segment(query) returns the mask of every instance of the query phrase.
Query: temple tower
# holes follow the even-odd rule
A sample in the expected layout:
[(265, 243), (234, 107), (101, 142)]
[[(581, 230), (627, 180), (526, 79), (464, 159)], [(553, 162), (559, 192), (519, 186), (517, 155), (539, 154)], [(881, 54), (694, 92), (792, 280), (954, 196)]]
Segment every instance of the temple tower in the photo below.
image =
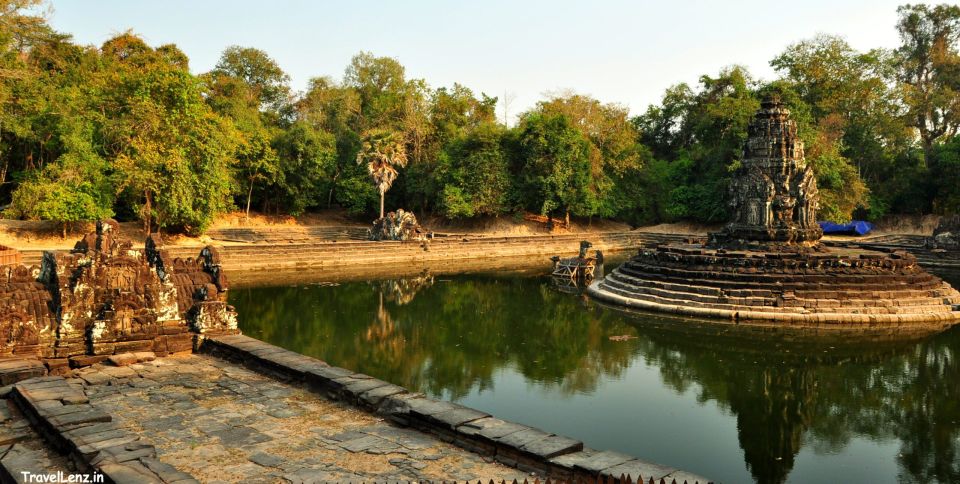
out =
[(803, 141), (798, 137), (796, 122), (790, 118), (790, 111), (776, 98), (767, 98), (748, 126), (748, 140), (745, 146), (741, 165), (734, 174), (730, 186), (730, 202), (732, 210), (732, 220), (721, 232), (711, 234), (709, 246), (734, 247), (762, 244), (811, 246), (816, 244), (823, 234), (816, 220), (816, 212), (818, 208), (818, 192), (812, 168), (805, 163)]

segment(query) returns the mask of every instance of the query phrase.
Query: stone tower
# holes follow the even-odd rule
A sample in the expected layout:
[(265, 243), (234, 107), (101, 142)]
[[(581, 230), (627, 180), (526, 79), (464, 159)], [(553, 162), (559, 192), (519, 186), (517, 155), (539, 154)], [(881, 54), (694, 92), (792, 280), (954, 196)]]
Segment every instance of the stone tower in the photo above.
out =
[(761, 245), (775, 245), (814, 246), (822, 236), (822, 231), (817, 223), (818, 193), (814, 174), (805, 161), (803, 143), (798, 137), (796, 123), (790, 117), (790, 111), (776, 98), (767, 98), (748, 126), (748, 138), (744, 151), (742, 164), (735, 172), (730, 183), (732, 220), (721, 232), (711, 234), (709, 245), (717, 247), (737, 247)]

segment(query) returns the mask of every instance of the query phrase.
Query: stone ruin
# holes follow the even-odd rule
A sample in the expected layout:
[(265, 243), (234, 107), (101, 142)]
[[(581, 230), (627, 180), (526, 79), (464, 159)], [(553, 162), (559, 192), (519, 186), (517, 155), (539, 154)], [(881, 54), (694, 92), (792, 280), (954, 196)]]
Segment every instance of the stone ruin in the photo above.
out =
[(818, 192), (812, 170), (804, 161), (803, 146), (789, 111), (776, 99), (766, 99), (750, 124), (742, 164), (731, 180), (732, 221), (720, 232), (711, 234), (706, 244), (668, 244), (641, 249), (637, 255), (588, 288), (590, 295), (619, 305), (686, 315), (747, 321), (770, 321), (781, 324), (844, 325), (875, 328), (909, 326), (913, 328), (941, 329), (960, 322), (960, 294), (948, 284), (922, 269), (914, 256), (901, 250), (832, 250), (818, 243), (823, 233), (816, 222)]
[(110, 220), (98, 221), (96, 231), (85, 236), (68, 252), (44, 252), (40, 267), (15, 264), (0, 266), (0, 355), (36, 356), (43, 358), (51, 370), (61, 367), (91, 364), (113, 354), (131, 352), (152, 352), (162, 355), (193, 350), (195, 335), (238, 333), (236, 315), (226, 298), (228, 286), (216, 248), (205, 247), (198, 258), (172, 258), (163, 248), (157, 235), (149, 236), (142, 250), (134, 249), (130, 241), (117, 240), (117, 222)]
[(374, 221), (370, 236), (370, 240), (375, 241), (422, 241), (428, 239), (429, 235), (425, 229), (419, 225), (415, 216), (412, 212), (407, 212), (399, 208), (396, 212), (388, 212), (385, 216)]
[(744, 149), (743, 160), (733, 176), (729, 187), (732, 219), (721, 232), (712, 234), (710, 244), (719, 247), (745, 247), (761, 245), (815, 245), (824, 234), (816, 220), (819, 196), (813, 169), (805, 163), (803, 142), (798, 136), (796, 122), (790, 118), (790, 111), (777, 100), (769, 99), (764, 101), (748, 128), (748, 140)]
[(956, 215), (942, 217), (932, 236), (926, 240), (926, 247), (932, 249), (938, 249), (946, 251), (960, 251), (960, 214)]

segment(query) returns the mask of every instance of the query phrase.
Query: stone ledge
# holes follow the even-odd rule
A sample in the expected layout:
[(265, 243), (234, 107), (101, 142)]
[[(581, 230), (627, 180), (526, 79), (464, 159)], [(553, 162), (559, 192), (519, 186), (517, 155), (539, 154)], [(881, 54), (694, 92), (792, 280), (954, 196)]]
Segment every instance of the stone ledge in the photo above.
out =
[(90, 404), (80, 379), (69, 381), (59, 376), (50, 376), (29, 379), (16, 383), (11, 393), (11, 397), (40, 435), (58, 451), (69, 456), (82, 472), (102, 473), (110, 483), (198, 483), (192, 476), (158, 460), (154, 446), (135, 434), (113, 422), (112, 417)]
[(634, 297), (627, 297), (602, 287), (603, 279), (591, 284), (586, 290), (589, 295), (601, 300), (629, 307), (672, 314), (715, 319), (746, 321), (766, 321), (784, 324), (794, 324), (818, 326), (849, 327), (878, 327), (884, 325), (897, 327), (908, 324), (915, 329), (926, 328), (936, 328), (945, 329), (960, 321), (960, 312), (954, 311), (935, 313), (875, 314), (833, 313), (815, 313), (809, 314), (795, 313), (765, 312), (757, 310), (735, 310), (694, 307), (681, 303), (686, 301), (677, 301), (677, 304), (666, 304)]
[(27, 379), (44, 376), (47, 372), (47, 367), (38, 358), (15, 358), (8, 358), (0, 359), (0, 385), (9, 385)]
[[(321, 395), (374, 412), (397, 424), (410, 427), (435, 435), (443, 440), (473, 452), (489, 456), (506, 465), (556, 479), (572, 479), (595, 480), (603, 478), (622, 479), (616, 472), (624, 471), (638, 473), (630, 475), (634, 481), (675, 477), (677, 482), (706, 483), (711, 481), (701, 477), (613, 452), (599, 452), (585, 448), (580, 441), (546, 432), (524, 425), (495, 418), (486, 413), (454, 403), (433, 399), (367, 375), (332, 366), (320, 360), (295, 353), (244, 335), (206, 336), (199, 351), (238, 363), (265, 374), (304, 385)], [(613, 464), (594, 457), (622, 456)]]

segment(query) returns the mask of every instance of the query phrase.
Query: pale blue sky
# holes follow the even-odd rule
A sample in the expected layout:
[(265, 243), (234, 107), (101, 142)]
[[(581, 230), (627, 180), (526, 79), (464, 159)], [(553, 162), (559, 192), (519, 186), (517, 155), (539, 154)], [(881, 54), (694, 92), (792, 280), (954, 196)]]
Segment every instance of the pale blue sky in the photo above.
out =
[(476, 91), (502, 97), (505, 91), (512, 93), (511, 115), (528, 108), (548, 93), (567, 89), (626, 105), (636, 114), (658, 100), (665, 88), (678, 82), (695, 83), (701, 74), (714, 74), (730, 64), (746, 65), (755, 76), (767, 79), (775, 76), (767, 62), (791, 43), (822, 33), (841, 34), (856, 48), (893, 47), (899, 42), (895, 29), (897, 5), (904, 2), (880, 0), (832, 1), (605, 1), (583, 2), (551, 1), (322, 1), (170, 0), (149, 2), (128, 0), (52, 0), (51, 24), (58, 30), (72, 34), (79, 43), (98, 45), (115, 34), (131, 28), (153, 46), (175, 42), (190, 58), (193, 72), (209, 71), (225, 47), (236, 44), (264, 49), (291, 76), (294, 89), (303, 89), (310, 77), (326, 75), (339, 79), (351, 56), (361, 50), (397, 58), (407, 69), (408, 76), (423, 78), (434, 88), (459, 82)]

